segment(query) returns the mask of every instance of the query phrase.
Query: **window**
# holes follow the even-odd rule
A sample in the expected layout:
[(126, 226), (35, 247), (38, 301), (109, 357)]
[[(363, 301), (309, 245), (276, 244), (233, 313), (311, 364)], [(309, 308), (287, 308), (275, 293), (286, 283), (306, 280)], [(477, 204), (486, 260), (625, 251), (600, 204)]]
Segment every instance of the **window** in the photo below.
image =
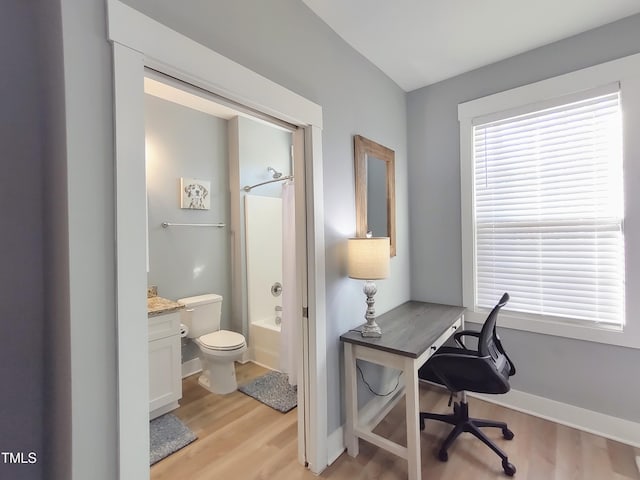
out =
[(620, 99), (617, 89), (609, 94), (590, 96), (582, 100), (513, 117), (487, 122), (480, 120), (473, 128), (473, 150), (475, 174), (474, 214), (475, 220), (475, 272), (476, 306), (491, 308), (506, 290), (511, 294), (508, 310), (526, 313), (548, 315), (572, 320), (620, 325), (624, 324), (623, 291), (624, 280), (622, 150)]
[(464, 320), (482, 322), (490, 309), (506, 290), (512, 299), (501, 313), (500, 325), (504, 327), (640, 349), (640, 204), (637, 200), (640, 180), (640, 53), (464, 103), (459, 104), (463, 305), (468, 308)]

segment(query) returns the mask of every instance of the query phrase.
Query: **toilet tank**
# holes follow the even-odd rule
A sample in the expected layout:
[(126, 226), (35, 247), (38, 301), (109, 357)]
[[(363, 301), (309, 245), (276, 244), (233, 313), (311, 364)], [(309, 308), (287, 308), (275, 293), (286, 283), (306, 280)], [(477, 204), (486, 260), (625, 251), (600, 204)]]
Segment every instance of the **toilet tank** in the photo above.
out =
[(185, 324), (188, 328), (188, 338), (196, 338), (206, 334), (211, 333), (220, 329), (221, 311), (223, 296), (215, 294), (207, 294), (179, 299), (178, 298), (177, 302), (186, 306), (181, 312), (181, 323)]

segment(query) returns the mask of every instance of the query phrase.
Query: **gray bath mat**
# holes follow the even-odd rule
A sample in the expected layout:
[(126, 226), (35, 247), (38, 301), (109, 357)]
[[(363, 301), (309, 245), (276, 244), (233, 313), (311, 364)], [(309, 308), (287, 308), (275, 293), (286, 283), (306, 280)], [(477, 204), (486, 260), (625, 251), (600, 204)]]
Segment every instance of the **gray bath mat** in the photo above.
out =
[(183, 424), (183, 422), (174, 415), (169, 413), (155, 419), (150, 422), (150, 465), (154, 464), (171, 454), (191, 443), (197, 438), (191, 430)]
[(288, 382), (288, 376), (280, 372), (273, 371), (255, 379), (249, 383), (239, 387), (240, 391), (252, 397), (270, 407), (283, 413), (286, 413), (297, 406), (297, 387), (291, 386)]

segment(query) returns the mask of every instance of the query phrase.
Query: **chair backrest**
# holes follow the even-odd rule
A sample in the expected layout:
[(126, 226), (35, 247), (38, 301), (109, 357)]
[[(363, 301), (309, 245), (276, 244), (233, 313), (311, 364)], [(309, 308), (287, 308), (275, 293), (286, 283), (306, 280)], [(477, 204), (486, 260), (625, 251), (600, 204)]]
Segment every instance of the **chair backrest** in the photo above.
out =
[(498, 314), (501, 308), (505, 306), (510, 298), (508, 293), (504, 293), (500, 300), (494, 307), (487, 318), (482, 328), (478, 342), (478, 351), (481, 356), (490, 356), (494, 362), (500, 363), (500, 357), (504, 356), (509, 363), (509, 375), (515, 374), (515, 367), (506, 354), (496, 328)]

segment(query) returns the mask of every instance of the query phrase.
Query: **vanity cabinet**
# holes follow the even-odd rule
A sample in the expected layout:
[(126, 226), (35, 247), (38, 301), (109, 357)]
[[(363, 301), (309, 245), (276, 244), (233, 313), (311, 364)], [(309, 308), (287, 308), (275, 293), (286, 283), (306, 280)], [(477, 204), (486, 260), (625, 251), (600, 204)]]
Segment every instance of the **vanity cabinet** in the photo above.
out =
[(149, 402), (150, 420), (179, 407), (178, 401), (182, 395), (181, 366), (180, 317), (179, 312), (173, 312), (149, 317)]

